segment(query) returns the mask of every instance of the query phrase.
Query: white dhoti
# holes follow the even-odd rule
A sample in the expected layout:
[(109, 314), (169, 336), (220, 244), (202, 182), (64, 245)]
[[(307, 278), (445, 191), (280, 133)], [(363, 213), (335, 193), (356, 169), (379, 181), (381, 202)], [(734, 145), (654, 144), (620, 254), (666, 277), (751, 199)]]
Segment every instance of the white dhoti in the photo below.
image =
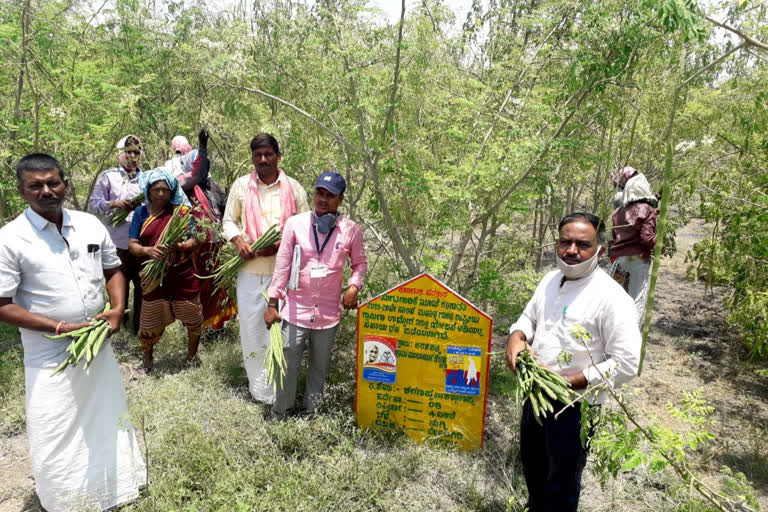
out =
[(642, 326), (644, 322), (645, 310), (649, 288), (651, 260), (646, 260), (640, 255), (631, 255), (627, 256), (621, 256), (617, 258), (613, 265), (611, 275), (624, 289), (634, 301), (638, 316), (639, 325)]
[(51, 376), (56, 366), (36, 367), (25, 367), (27, 430), (33, 475), (41, 504), (49, 512), (64, 512), (74, 510), (104, 510), (136, 499), (147, 478), (146, 467), (129, 417), (123, 385), (111, 344), (106, 340), (100, 352), (85, 371), (82, 362), (75, 367), (69, 366), (62, 374)]
[(263, 318), (267, 302), (263, 293), (270, 285), (272, 277), (240, 271), (237, 278), (237, 295), (241, 343), (245, 368), (249, 383), (249, 391), (255, 400), (271, 405), (275, 399), (275, 392), (272, 385), (267, 382), (267, 373), (263, 363), (270, 340), (270, 335)]

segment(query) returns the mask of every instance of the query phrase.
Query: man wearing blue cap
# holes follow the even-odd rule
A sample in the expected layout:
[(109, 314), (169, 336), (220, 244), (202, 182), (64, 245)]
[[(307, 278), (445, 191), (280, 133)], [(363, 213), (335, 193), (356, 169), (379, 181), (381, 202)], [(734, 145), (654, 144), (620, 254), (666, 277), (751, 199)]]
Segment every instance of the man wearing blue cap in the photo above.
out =
[[(269, 288), (269, 303), (263, 317), (268, 328), (275, 322), (282, 320), (283, 345), (286, 362), (286, 372), (282, 386), (278, 388), (272, 411), (275, 416), (283, 416), (294, 404), (300, 363), (305, 346), (309, 343), (310, 356), (303, 407), (306, 413), (312, 414), (321, 399), (332, 347), (343, 307), (349, 309), (357, 307), (358, 295), (367, 267), (361, 228), (350, 219), (338, 213), (346, 186), (345, 180), (338, 172), (324, 171), (314, 184), (313, 211), (288, 218), (283, 231), (282, 240), (277, 256), (272, 282)], [(342, 271), (348, 258), (352, 272), (342, 297)], [(278, 312), (279, 299), (285, 300), (282, 311)]]

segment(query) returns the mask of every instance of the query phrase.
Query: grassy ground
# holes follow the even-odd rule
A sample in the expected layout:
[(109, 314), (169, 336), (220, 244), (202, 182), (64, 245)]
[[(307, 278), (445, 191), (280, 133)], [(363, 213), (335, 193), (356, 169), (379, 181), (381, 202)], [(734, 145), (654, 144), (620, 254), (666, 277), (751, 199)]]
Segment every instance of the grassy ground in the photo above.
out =
[(23, 357), (18, 330), (4, 323), (0, 323), (0, 436), (8, 436), (21, 433), (24, 428), (24, 390)]
[[(271, 422), (265, 407), (250, 401), (235, 322), (220, 337), (203, 339), (200, 367), (184, 369), (185, 335), (179, 327), (171, 328), (157, 348), (154, 377), (132, 380), (130, 369), (141, 362), (134, 340), (122, 332), (113, 341), (126, 384), (131, 415), (148, 461), (151, 482), (141, 499), (123, 511), (197, 511), (330, 510), (339, 511), (396, 510), (520, 511), (526, 494), (519, 463), (518, 432), (519, 409), (501, 390), (506, 371), (500, 358), (493, 361), (484, 448), (468, 453), (411, 443), (407, 438), (357, 429), (354, 414), (354, 324), (352, 315), (345, 317), (334, 352), (325, 401), (316, 417)], [(763, 507), (768, 506), (767, 383), (751, 373), (751, 366), (741, 360), (737, 342), (721, 334), (724, 326), (716, 300), (704, 296), (699, 284), (684, 282), (678, 260), (666, 264), (645, 374), (634, 381), (634, 406), (645, 421), (658, 421), (684, 431), (666, 412), (666, 403), (679, 401), (683, 392), (701, 388), (714, 409), (716, 439), (692, 456), (693, 467), (714, 487), (727, 488), (729, 484), (717, 471), (724, 465), (744, 474), (751, 486), (733, 492), (752, 492)], [(17, 334), (0, 325), (0, 458), (0, 512), (39, 509), (29, 471), (23, 424), (23, 374)], [(585, 475), (581, 511), (708, 511), (670, 471), (651, 473), (646, 466), (622, 473), (602, 489), (591, 462)], [(502, 338), (493, 341), (500, 348)]]
[[(491, 399), (493, 425), (489, 425), (484, 449), (474, 454), (414, 444), (408, 438), (361, 430), (354, 424), (354, 366), (353, 317), (348, 317), (335, 352), (325, 401), (315, 418), (271, 421), (266, 407), (250, 401), (235, 324), (217, 339), (203, 339), (200, 368), (186, 369), (180, 363), (185, 353), (185, 334), (178, 326), (171, 328), (156, 350), (155, 376), (138, 380), (130, 378), (130, 368), (139, 364), (139, 354), (126, 334), (120, 333), (114, 341), (126, 385), (132, 418), (148, 461), (151, 483), (141, 500), (123, 510), (130, 511), (188, 510), (192, 511), (235, 510), (505, 510), (509, 496), (524, 496), (518, 463), (517, 428), (504, 428), (518, 424), (517, 409)], [(33, 489), (3, 489), (0, 482), (0, 503), (7, 501), (7, 510), (35, 510), (39, 507)], [(23, 380), (21, 372), (14, 372), (12, 380), (19, 381), (8, 401), (23, 405)], [(12, 428), (4, 428), (5, 443), (23, 438), (18, 432), (23, 423), (22, 415)], [(16, 457), (23, 458), (23, 450), (16, 449)], [(10, 508), (12, 502), (21, 508)]]

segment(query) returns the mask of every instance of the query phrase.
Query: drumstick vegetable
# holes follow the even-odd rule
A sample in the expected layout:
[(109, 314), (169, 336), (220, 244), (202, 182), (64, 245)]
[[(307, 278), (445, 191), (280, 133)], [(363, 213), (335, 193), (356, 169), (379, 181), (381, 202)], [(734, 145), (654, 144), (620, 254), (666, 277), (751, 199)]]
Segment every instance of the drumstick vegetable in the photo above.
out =
[[(66, 367), (70, 365), (76, 365), (81, 359), (85, 358), (83, 369), (86, 369), (98, 354), (104, 341), (109, 334), (111, 327), (110, 323), (106, 320), (102, 318), (85, 327), (65, 333), (57, 335), (43, 335), (49, 339), (61, 339), (69, 337), (72, 340), (66, 350), (69, 354), (65, 360), (60, 364), (52, 374), (53, 376), (63, 372)], [(103, 311), (104, 314), (111, 308), (108, 302)], [(127, 309), (124, 314), (130, 313)]]
[[(220, 265), (213, 273), (207, 276), (196, 276), (201, 279), (215, 279), (215, 287), (213, 293), (217, 293), (221, 288), (234, 288), (238, 272), (246, 262), (238, 253), (233, 256)], [(272, 226), (251, 244), (251, 250), (256, 251), (270, 247), (281, 239), (281, 234), (276, 224)]]
[[(190, 229), (190, 210), (180, 207), (176, 207), (167, 225), (158, 242), (158, 245), (171, 245), (182, 241), (186, 239)], [(143, 263), (144, 267), (140, 273), (142, 290), (146, 295), (161, 285), (168, 266), (168, 258), (164, 257), (159, 259), (150, 259)]]
[[(118, 208), (115, 212), (111, 214), (110, 224), (114, 227), (119, 226), (124, 223), (128, 216), (133, 210), (126, 210), (122, 208)], [(134, 209), (140, 205), (145, 199), (145, 195), (143, 192), (130, 199)]]
[[(285, 374), (286, 364), (283, 348), (283, 343), (280, 325), (276, 322), (270, 326), (270, 343), (265, 354), (263, 365), (267, 371), (267, 382), (273, 384), (273, 389), (277, 390), (277, 382), (279, 378), (281, 388), (283, 384), (283, 378)], [(269, 298), (264, 289), (263, 294), (267, 303)]]

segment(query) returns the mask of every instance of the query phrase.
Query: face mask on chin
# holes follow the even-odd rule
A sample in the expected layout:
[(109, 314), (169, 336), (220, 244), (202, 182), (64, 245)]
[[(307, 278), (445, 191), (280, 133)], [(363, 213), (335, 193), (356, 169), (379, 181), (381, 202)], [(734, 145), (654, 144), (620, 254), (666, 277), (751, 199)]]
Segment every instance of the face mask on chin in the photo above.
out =
[(573, 280), (580, 279), (589, 275), (594, 271), (598, 264), (601, 246), (598, 247), (594, 255), (589, 259), (580, 263), (571, 265), (564, 262), (559, 256), (556, 257), (558, 269), (565, 275), (566, 279)]
[(327, 213), (323, 215), (315, 217), (314, 224), (318, 232), (323, 233), (327, 233), (335, 226), (338, 213)]

